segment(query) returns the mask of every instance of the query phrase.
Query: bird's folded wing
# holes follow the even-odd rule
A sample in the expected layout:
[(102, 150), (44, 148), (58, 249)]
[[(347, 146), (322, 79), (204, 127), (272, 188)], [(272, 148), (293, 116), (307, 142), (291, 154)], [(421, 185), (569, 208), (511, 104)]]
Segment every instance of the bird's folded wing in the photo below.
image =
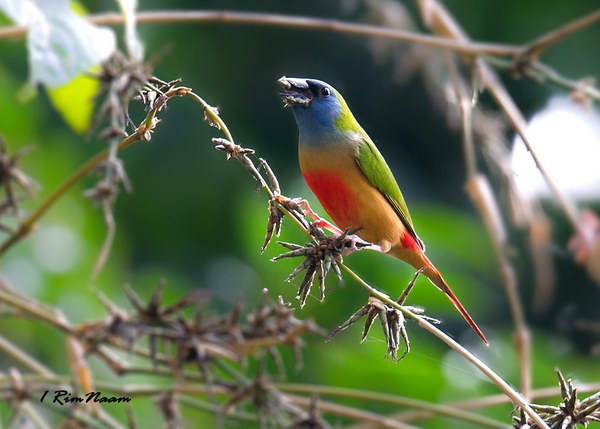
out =
[(423, 252), (425, 249), (424, 245), (417, 235), (414, 229), (411, 218), (402, 194), (396, 181), (390, 169), (385, 160), (377, 148), (368, 136), (364, 136), (359, 146), (358, 155), (356, 160), (360, 169), (365, 175), (371, 184), (381, 192), (390, 203), (399, 217), (408, 232), (415, 240)]

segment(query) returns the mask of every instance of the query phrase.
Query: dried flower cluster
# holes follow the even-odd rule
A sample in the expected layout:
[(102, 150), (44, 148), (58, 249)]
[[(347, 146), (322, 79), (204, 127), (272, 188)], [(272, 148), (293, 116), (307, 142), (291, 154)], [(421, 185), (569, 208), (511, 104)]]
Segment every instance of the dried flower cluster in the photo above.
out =
[[(18, 166), (19, 160), (29, 151), (28, 147), (13, 154), (9, 153), (8, 146), (5, 140), (0, 136), (0, 187), (4, 192), (4, 197), (0, 202), (0, 217), (8, 215), (18, 218), (19, 214), (18, 202), (23, 198), (18, 188), (24, 191), (26, 196), (32, 196), (35, 189), (35, 184)], [(0, 224), (0, 229), (12, 234), (12, 230), (7, 226)]]
[[(540, 405), (531, 404), (531, 406), (541, 416), (551, 429), (571, 429), (579, 426), (586, 427), (592, 422), (600, 422), (600, 392), (592, 395), (582, 400), (577, 399), (577, 389), (573, 384), (572, 379), (565, 379), (560, 371), (557, 370), (561, 395), (563, 400), (558, 406)], [(530, 422), (521, 410), (518, 415), (514, 417), (515, 422), (514, 427), (517, 429), (535, 429), (539, 427), (535, 424)]]
[(340, 282), (342, 278), (339, 264), (343, 263), (343, 254), (373, 246), (354, 235), (357, 229), (346, 230), (342, 234), (329, 236), (324, 233), (322, 229), (314, 227), (311, 223), (309, 230), (312, 237), (319, 241), (315, 243), (309, 243), (305, 245), (283, 242), (277, 243), (291, 250), (272, 259), (274, 262), (281, 259), (304, 256), (304, 261), (287, 277), (286, 281), (292, 281), (297, 275), (306, 270), (305, 275), (298, 289), (297, 297), (303, 307), (316, 277), (318, 281), (321, 301), (325, 298), (325, 278), (332, 269)]
[[(310, 320), (302, 321), (295, 317), (294, 310), (280, 298), (277, 302), (271, 302), (265, 297), (255, 309), (249, 312), (244, 320), (241, 306), (235, 307), (230, 313), (219, 316), (205, 315), (203, 310), (205, 301), (202, 290), (198, 290), (170, 305), (163, 305), (162, 286), (158, 285), (146, 304), (141, 300), (129, 285), (125, 290), (134, 310), (128, 311), (118, 307), (103, 297), (101, 298), (109, 314), (104, 320), (80, 325), (77, 329), (78, 335), (91, 351), (99, 344), (112, 344), (133, 351), (136, 343), (143, 337), (148, 339), (150, 353), (149, 357), (156, 365), (165, 364), (176, 370), (181, 370), (187, 363), (196, 362), (206, 381), (210, 381), (206, 372), (209, 365), (216, 359), (227, 359), (233, 361), (239, 361), (265, 350), (273, 356), (279, 356), (276, 347), (282, 345), (292, 347), (298, 356), (302, 344), (301, 335), (312, 332), (320, 332), (319, 328)], [(185, 316), (188, 310), (195, 312), (192, 316)]]
[[(21, 404), (39, 398), (39, 393), (50, 386), (76, 391), (79, 385), (84, 392), (94, 390), (95, 381), (87, 362), (86, 356), (94, 355), (106, 363), (114, 372), (123, 376), (137, 372), (168, 376), (177, 385), (203, 388), (212, 401), (210, 405), (219, 419), (232, 418), (248, 406), (252, 406), (256, 419), (266, 427), (304, 427), (296, 423), (312, 419), (317, 423), (321, 421), (316, 411), (306, 412), (275, 387), (266, 369), (266, 359), (271, 358), (279, 369), (279, 378), (287, 373), (278, 349), (286, 346), (292, 349), (300, 366), (303, 336), (309, 333), (325, 334), (313, 321), (296, 319), (294, 309), (280, 298), (274, 302), (269, 299), (266, 291), (258, 305), (245, 314), (241, 305), (235, 306), (229, 313), (214, 315), (204, 311), (208, 306), (205, 294), (200, 289), (170, 304), (164, 304), (161, 283), (144, 303), (129, 285), (124, 288), (133, 309), (120, 308), (101, 294), (97, 293), (108, 314), (104, 319), (72, 325), (60, 313), (48, 318), (67, 335), (67, 348), (74, 381), (73, 386), (66, 386), (62, 378), (55, 381), (29, 381), (30, 375), (14, 371), (5, 377), (0, 374), (0, 397), (12, 403), (16, 421), (27, 420), (20, 412)], [(184, 428), (179, 411), (179, 396), (168, 386), (156, 387), (155, 400), (163, 414), (166, 428)], [(69, 424), (79, 424), (87, 418), (85, 407), (70, 415)], [(125, 350), (129, 356), (136, 356), (136, 361), (146, 361), (148, 365), (131, 364), (114, 352)], [(33, 308), (43, 314), (48, 310), (29, 300), (23, 308)], [(258, 371), (250, 370), (256, 366), (248, 363), (249, 359), (258, 360)], [(135, 393), (137, 388), (131, 387), (123, 392)], [(217, 400), (215, 393), (219, 393), (223, 399)]]
[[(367, 304), (354, 313), (349, 319), (330, 333), (326, 340), (329, 341), (336, 335), (366, 315), (366, 319), (361, 338), (361, 343), (365, 340), (376, 318), (379, 317), (388, 349), (387, 350), (388, 355), (395, 361), (402, 360), (410, 351), (410, 343), (405, 326), (406, 319), (398, 309), (394, 308), (374, 297), (369, 297)], [(419, 270), (405, 289), (396, 302), (403, 306), (418, 277), (423, 271)], [(414, 313), (419, 315), (430, 322), (436, 324), (440, 324), (439, 320), (423, 315), (424, 310), (416, 307), (407, 307)], [(401, 343), (400, 341), (401, 337), (405, 345), (404, 351), (399, 357), (397, 353)]]
[(100, 106), (95, 119), (95, 123), (91, 130), (94, 131), (104, 120), (109, 123), (99, 136), (108, 141), (126, 136), (125, 128), (127, 124), (132, 124), (128, 113), (130, 100), (148, 85), (153, 85), (150, 81), (151, 73), (149, 65), (142, 63), (137, 60), (129, 58), (121, 53), (117, 52), (103, 64), (99, 74), (95, 76), (99, 81), (101, 86), (98, 98), (105, 98)]

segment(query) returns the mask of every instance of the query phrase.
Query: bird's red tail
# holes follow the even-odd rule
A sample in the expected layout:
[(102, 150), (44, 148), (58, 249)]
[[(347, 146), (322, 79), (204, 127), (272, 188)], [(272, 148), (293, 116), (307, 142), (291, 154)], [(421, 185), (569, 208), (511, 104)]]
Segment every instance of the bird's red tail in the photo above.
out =
[(438, 270), (435, 267), (431, 261), (423, 254), (421, 254), (426, 264), (425, 270), (423, 272), (430, 280), (433, 284), (446, 294), (446, 295), (463, 317), (469, 325), (480, 337), (486, 345), (489, 345), (488, 341), (483, 333), (472, 318), (445, 281)]

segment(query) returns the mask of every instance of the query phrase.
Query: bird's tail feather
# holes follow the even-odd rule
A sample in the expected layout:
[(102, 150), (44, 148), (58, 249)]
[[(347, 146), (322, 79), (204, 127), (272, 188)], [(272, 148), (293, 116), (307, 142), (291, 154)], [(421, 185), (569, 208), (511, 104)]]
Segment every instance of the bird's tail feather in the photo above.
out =
[(478, 335), (484, 342), (487, 346), (489, 344), (484, 334), (450, 288), (440, 273), (429, 259), (423, 254), (422, 256), (426, 264), (426, 267), (423, 273), (429, 278), (431, 282), (443, 292), (444, 292), (469, 325)]

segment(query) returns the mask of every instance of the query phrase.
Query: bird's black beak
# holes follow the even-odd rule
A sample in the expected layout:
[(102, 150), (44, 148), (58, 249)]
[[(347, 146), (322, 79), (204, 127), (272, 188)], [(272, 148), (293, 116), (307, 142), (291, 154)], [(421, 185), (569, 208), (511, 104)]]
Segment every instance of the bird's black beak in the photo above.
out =
[(304, 107), (308, 107), (312, 99), (313, 94), (306, 79), (281, 77), (278, 82), (285, 91), (279, 94), (284, 103), (285, 107), (297, 105)]

